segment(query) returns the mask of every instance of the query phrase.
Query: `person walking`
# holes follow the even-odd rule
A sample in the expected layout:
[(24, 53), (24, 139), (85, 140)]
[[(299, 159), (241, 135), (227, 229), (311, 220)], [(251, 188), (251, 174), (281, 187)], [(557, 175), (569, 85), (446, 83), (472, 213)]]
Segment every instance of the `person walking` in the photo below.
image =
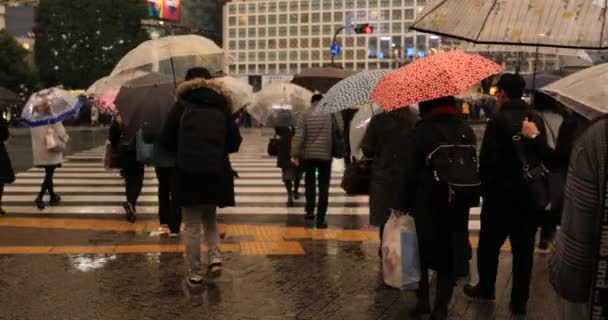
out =
[(2, 207), (2, 200), (4, 189), (5, 184), (9, 184), (15, 182), (15, 176), (10, 158), (6, 148), (5, 144), (10, 137), (9, 126), (8, 122), (2, 117), (0, 117), (0, 215), (6, 215), (6, 211)]
[(193, 286), (202, 285), (203, 278), (200, 255), (201, 223), (203, 227), (208, 253), (208, 273), (210, 277), (220, 276), (222, 263), (219, 242), (217, 215), (217, 207), (235, 206), (234, 174), (229, 158), (229, 154), (238, 152), (242, 140), (238, 127), (231, 117), (231, 103), (228, 92), (221, 83), (210, 81), (210, 73), (201, 67), (188, 71), (186, 81), (180, 84), (176, 90), (178, 101), (169, 114), (162, 133), (161, 142), (168, 151), (174, 153), (176, 158), (175, 187), (176, 204), (180, 206), (185, 223), (186, 262), (187, 268), (186, 281)]
[(342, 132), (341, 121), (337, 116), (315, 112), (316, 107), (323, 96), (320, 94), (314, 94), (311, 99), (312, 107), (300, 116), (296, 128), (293, 147), (291, 151), (292, 162), (297, 166), (300, 164), (305, 172), (306, 198), (306, 211), (305, 220), (315, 220), (315, 207), (317, 204), (317, 172), (318, 174), (318, 181), (319, 195), (316, 220), (315, 226), (319, 229), (324, 229), (328, 227), (326, 220), (328, 205), (332, 163), (333, 131), (335, 126), (339, 126), (336, 129)]
[[(370, 210), (370, 224), (379, 228), (380, 238), (382, 242), (384, 227), (390, 216), (390, 211), (395, 200), (394, 196), (403, 197), (394, 192), (403, 182), (398, 179), (405, 178), (405, 162), (409, 160), (409, 155), (413, 150), (410, 141), (414, 133), (414, 129), (419, 119), (417, 112), (407, 108), (402, 108), (392, 112), (378, 114), (372, 118), (361, 145), (364, 157), (372, 160), (369, 204)], [(381, 242), (379, 252), (381, 253), (382, 246)]]
[[(435, 166), (435, 159), (441, 152), (441, 148), (448, 148), (450, 154), (456, 154), (460, 149), (449, 150), (455, 146), (469, 146), (473, 156), (458, 158), (463, 160), (462, 165), (472, 169), (466, 172), (475, 174), (473, 178), (477, 180), (476, 138), (473, 130), (457, 107), (454, 97), (445, 97), (419, 103), (421, 120), (416, 127), (411, 150), (406, 151), (411, 163), (410, 170), (404, 170), (406, 183), (409, 189), (406, 197), (411, 197), (411, 212), (415, 220), (418, 239), (421, 267), (421, 279), (417, 293), (418, 300), (416, 306), (410, 313), (415, 317), (430, 313), (430, 320), (447, 320), (449, 303), (457, 280), (469, 275), (469, 261), (473, 255), (469, 241), (468, 227), (470, 207), (479, 201), (479, 194), (474, 191), (472, 201), (468, 194), (463, 195), (449, 185), (449, 181), (441, 181), (437, 178), (442, 176), (441, 168)], [(429, 269), (437, 271), (437, 286), (434, 307), (431, 313), (429, 283)]]
[(301, 171), (298, 166), (291, 162), (291, 156), (292, 142), (295, 130), (295, 128), (291, 126), (283, 126), (275, 128), (275, 133), (279, 139), (278, 144), (277, 167), (281, 168), (282, 172), (282, 177), (287, 193), (287, 207), (294, 207), (294, 200), (299, 200), (299, 189), (301, 178)]
[(521, 142), (520, 149), (532, 169), (545, 161), (550, 155), (545, 132), (545, 128), (542, 118), (530, 109), (529, 105), (522, 100), (525, 82), (521, 76), (512, 74), (504, 74), (498, 82), (497, 102), (501, 111), (487, 125), (480, 155), (480, 173), (483, 189), (483, 200), (479, 245), (477, 253), (479, 278), (479, 283), (475, 286), (467, 286), (463, 292), (474, 301), (495, 300), (495, 287), (500, 249), (508, 237), (511, 243), (513, 258), (513, 284), (510, 307), (512, 314), (516, 317), (525, 318), (534, 256), (535, 236), (541, 214), (531, 206), (531, 195), (526, 192), (523, 167), (514, 138)]
[[(63, 160), (63, 152), (68, 142), (69, 138), (63, 125), (60, 121), (54, 124), (31, 128), (31, 136), (34, 166), (44, 168), (45, 172), (45, 176), (41, 185), (41, 188), (35, 200), (35, 204), (39, 210), (45, 209), (44, 195), (48, 192), (50, 198), (49, 205), (55, 205), (60, 203), (61, 197), (55, 192), (53, 179), (56, 168), (60, 167)], [(48, 117), (51, 113), (51, 108), (47, 103), (43, 103), (35, 107), (33, 118), (43, 118)], [(50, 149), (47, 140), (54, 139), (57, 146), (62, 146), (55, 149)]]
[[(582, 319), (606, 319), (608, 315), (608, 296), (606, 266), (608, 262), (608, 249), (605, 232), (601, 233), (600, 230), (608, 230), (608, 207), (605, 200), (608, 195), (608, 183), (607, 179), (608, 167), (608, 118), (604, 117), (595, 122), (579, 139), (573, 151), (568, 173), (561, 227), (557, 233), (554, 254), (550, 261), (550, 282), (560, 298), (559, 312), (561, 320)], [(592, 303), (598, 307), (593, 309)], [(594, 318), (590, 316), (594, 310)]]
[(138, 161), (137, 156), (137, 150), (136, 137), (128, 138), (124, 131), (124, 123), (121, 115), (117, 114), (109, 130), (109, 140), (114, 150), (118, 150), (120, 156), (121, 174), (125, 182), (125, 191), (126, 201), (122, 204), (125, 211), (125, 220), (131, 223), (135, 223), (136, 219), (136, 214), (137, 202), (142, 190), (145, 171), (144, 164)]

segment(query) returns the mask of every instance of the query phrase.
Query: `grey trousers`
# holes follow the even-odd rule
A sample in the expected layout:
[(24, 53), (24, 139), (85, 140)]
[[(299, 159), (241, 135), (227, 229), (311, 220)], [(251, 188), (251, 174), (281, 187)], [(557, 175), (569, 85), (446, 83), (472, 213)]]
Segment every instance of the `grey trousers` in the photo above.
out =
[(559, 315), (561, 320), (583, 320), (590, 319), (590, 304), (579, 304), (570, 302), (560, 297), (559, 306)]
[(201, 271), (201, 225), (202, 223), (205, 239), (205, 243), (209, 251), (209, 261), (213, 258), (219, 258), (220, 253), (219, 248), (219, 238), (216, 208), (214, 205), (202, 205), (193, 207), (183, 207), (182, 213), (185, 224), (184, 236), (185, 244), (186, 267), (190, 275), (202, 275)]

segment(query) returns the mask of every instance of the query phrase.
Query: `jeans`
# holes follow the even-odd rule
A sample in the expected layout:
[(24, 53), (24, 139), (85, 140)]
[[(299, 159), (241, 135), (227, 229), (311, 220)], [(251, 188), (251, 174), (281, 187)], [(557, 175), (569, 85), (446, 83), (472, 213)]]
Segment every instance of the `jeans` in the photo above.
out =
[(179, 233), (182, 219), (181, 214), (181, 208), (175, 204), (174, 193), (174, 176), (175, 168), (166, 168), (156, 167), (155, 170), (158, 182), (159, 219), (159, 223), (162, 225), (168, 225), (171, 232), (174, 233)]
[(46, 166), (44, 167), (45, 171), (45, 176), (41, 186), (41, 189), (38, 195), (38, 198), (42, 199), (46, 193), (48, 190), (48, 192), (51, 197), (55, 195), (54, 190), (53, 176), (56, 169), (56, 166)]
[(209, 253), (209, 263), (212, 258), (219, 258), (220, 253), (219, 248), (219, 238), (216, 208), (215, 205), (201, 205), (192, 207), (183, 207), (182, 212), (185, 223), (185, 231), (184, 240), (186, 244), (186, 267), (190, 275), (202, 275), (201, 262), (201, 225), (202, 223), (206, 243)]
[(124, 154), (121, 158), (122, 164), (122, 173), (125, 180), (125, 193), (127, 201), (135, 208), (139, 197), (141, 193), (143, 185), (144, 174), (145, 172), (143, 164), (137, 161), (136, 152), (129, 152)]
[(314, 213), (316, 204), (317, 179), (316, 173), (318, 170), (318, 179), (319, 197), (317, 211), (317, 217), (319, 221), (324, 221), (327, 212), (332, 162), (331, 160), (323, 160), (305, 159), (303, 165), (305, 172), (305, 177), (306, 213)]

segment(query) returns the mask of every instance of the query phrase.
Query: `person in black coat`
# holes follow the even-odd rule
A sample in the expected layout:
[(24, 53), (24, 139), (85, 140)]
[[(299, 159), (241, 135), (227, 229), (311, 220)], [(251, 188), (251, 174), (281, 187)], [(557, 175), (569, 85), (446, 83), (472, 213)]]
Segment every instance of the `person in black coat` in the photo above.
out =
[(508, 237), (511, 243), (513, 258), (513, 286), (511, 294), (511, 313), (516, 316), (525, 316), (526, 312), (533, 262), (536, 230), (542, 213), (532, 208), (530, 195), (526, 191), (523, 169), (514, 141), (515, 136), (521, 137), (521, 147), (531, 169), (542, 163), (547, 163), (550, 156), (543, 120), (537, 113), (533, 112), (527, 103), (521, 99), (526, 83), (520, 75), (504, 74), (497, 85), (498, 90), (497, 99), (500, 110), (494, 119), (488, 123), (480, 155), (480, 175), (482, 182), (484, 200), (482, 208), (480, 237), (477, 255), (480, 282), (475, 286), (465, 286), (465, 294), (476, 301), (485, 300), (495, 300), (495, 287), (500, 249)]
[(302, 173), (300, 169), (291, 162), (291, 153), (292, 139), (296, 129), (292, 126), (275, 127), (275, 133), (279, 139), (278, 144), (277, 167), (281, 168), (282, 172), (282, 179), (285, 185), (288, 197), (287, 203), (287, 207), (294, 207), (294, 198), (296, 201), (299, 197), (299, 189)]
[(420, 115), (422, 119), (415, 128), (414, 147), (410, 154), (414, 170), (406, 173), (413, 196), (411, 211), (416, 223), (416, 230), (419, 242), (419, 249), (422, 273), (418, 291), (418, 303), (412, 313), (418, 315), (430, 312), (429, 294), (428, 269), (436, 270), (437, 274), (437, 286), (435, 303), (430, 320), (447, 319), (449, 303), (458, 278), (468, 276), (469, 264), (472, 254), (469, 242), (468, 224), (470, 205), (450, 200), (450, 192), (447, 184), (436, 180), (433, 169), (427, 161), (428, 156), (441, 145), (455, 143), (453, 139), (459, 139), (458, 144), (475, 146), (476, 138), (473, 130), (456, 107), (456, 100), (452, 97), (445, 97), (420, 103)]
[(4, 190), (4, 185), (12, 183), (15, 181), (15, 176), (10, 158), (6, 148), (5, 143), (9, 138), (10, 136), (8, 125), (8, 122), (4, 118), (0, 118), (0, 215), (5, 215), (6, 213), (2, 206), (2, 198)]
[[(182, 215), (185, 222), (186, 263), (188, 270), (187, 280), (192, 285), (199, 285), (203, 282), (200, 257), (200, 228), (202, 223), (205, 235), (206, 244), (209, 249), (208, 254), (208, 269), (210, 276), (217, 276), (221, 271), (221, 254), (219, 250), (219, 239), (217, 219), (217, 207), (235, 206), (234, 173), (229, 158), (229, 154), (238, 152), (242, 140), (238, 127), (232, 118), (229, 91), (219, 82), (212, 81), (205, 69), (199, 68), (197, 73), (188, 71), (187, 81), (181, 83), (176, 90), (178, 101), (168, 115), (161, 137), (161, 142), (168, 151), (176, 154), (177, 164), (175, 175), (175, 190), (176, 204), (182, 208)], [(188, 108), (198, 109), (215, 118), (221, 114), (224, 124), (206, 117), (201, 117), (199, 125), (204, 128), (209, 136), (200, 139), (207, 139), (221, 137), (223, 141), (223, 150), (212, 149), (217, 145), (210, 146), (201, 152), (211, 155), (223, 154), (223, 167), (219, 172), (212, 174), (194, 173), (181, 165), (179, 145), (199, 145), (196, 141), (184, 141), (186, 136), (193, 140), (192, 134), (184, 135), (181, 126), (184, 114)]]

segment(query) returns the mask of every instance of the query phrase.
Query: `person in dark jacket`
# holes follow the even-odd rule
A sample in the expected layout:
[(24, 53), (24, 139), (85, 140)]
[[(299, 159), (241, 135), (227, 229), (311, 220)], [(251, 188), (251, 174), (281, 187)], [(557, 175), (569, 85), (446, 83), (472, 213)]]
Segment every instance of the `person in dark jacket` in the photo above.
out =
[[(167, 150), (177, 154), (177, 166), (175, 176), (175, 190), (176, 202), (182, 209), (182, 214), (185, 222), (186, 262), (188, 270), (187, 281), (192, 285), (200, 285), (202, 281), (200, 254), (200, 230), (202, 222), (205, 235), (205, 241), (208, 248), (208, 271), (211, 276), (218, 276), (221, 272), (221, 254), (219, 248), (219, 240), (217, 218), (217, 207), (235, 206), (234, 175), (229, 159), (229, 154), (238, 152), (242, 140), (238, 127), (231, 117), (231, 104), (228, 92), (219, 82), (215, 82), (200, 77), (181, 83), (176, 90), (178, 101), (169, 114), (161, 138), (162, 143)], [(224, 150), (200, 150), (206, 153), (213, 154), (223, 154), (223, 169), (219, 172), (209, 175), (193, 173), (180, 165), (180, 150), (178, 146), (198, 144), (194, 141), (183, 141), (183, 132), (181, 126), (182, 118), (188, 107), (202, 109), (208, 114), (216, 115), (221, 114), (224, 119), (223, 124), (206, 118), (200, 119), (200, 126), (211, 132), (215, 128), (225, 132), (213, 132), (214, 136), (223, 137)]]
[(288, 207), (294, 207), (294, 200), (299, 199), (299, 189), (302, 173), (298, 166), (297, 166), (291, 162), (291, 153), (292, 139), (296, 129), (292, 126), (283, 126), (275, 128), (275, 132), (279, 139), (278, 146), (277, 165), (282, 171), (282, 179), (285, 185), (288, 197), (287, 204)]
[(412, 214), (415, 220), (419, 244), (421, 267), (421, 279), (417, 293), (419, 301), (412, 312), (415, 317), (430, 312), (428, 270), (431, 269), (437, 271), (437, 287), (434, 307), (430, 319), (434, 320), (447, 319), (449, 303), (457, 280), (469, 274), (469, 261), (472, 255), (469, 239), (468, 226), (470, 205), (450, 200), (450, 192), (447, 184), (436, 180), (433, 168), (428, 165), (427, 157), (441, 145), (447, 144), (476, 145), (475, 133), (456, 106), (454, 97), (445, 97), (419, 103), (420, 115), (422, 119), (416, 127), (413, 142), (413, 150), (409, 152), (413, 166), (407, 177), (413, 197)]
[(479, 282), (476, 286), (465, 286), (465, 294), (474, 300), (495, 300), (495, 287), (500, 249), (508, 237), (511, 243), (513, 258), (513, 287), (511, 293), (511, 313), (517, 317), (525, 317), (534, 255), (535, 235), (541, 213), (531, 207), (530, 195), (526, 191), (523, 169), (514, 141), (514, 136), (520, 136), (523, 151), (531, 169), (546, 161), (550, 155), (543, 120), (537, 113), (533, 112), (527, 103), (521, 99), (525, 88), (525, 81), (520, 75), (504, 74), (498, 83), (497, 101), (501, 111), (488, 123), (480, 155), (480, 175), (482, 182), (484, 200), (482, 208), (480, 237), (477, 255), (478, 262)]
[(12, 183), (15, 181), (15, 176), (10, 158), (5, 145), (10, 136), (9, 130), (8, 123), (5, 119), (0, 117), (0, 215), (5, 215), (6, 211), (2, 207), (2, 198), (4, 190), (4, 185)]
[(380, 228), (380, 240), (382, 241), (384, 227), (390, 216), (390, 210), (395, 195), (394, 191), (400, 181), (396, 178), (405, 176), (403, 163), (412, 151), (408, 144), (413, 135), (415, 126), (418, 120), (418, 114), (410, 108), (403, 108), (392, 112), (379, 114), (373, 117), (365, 134), (361, 147), (365, 157), (373, 160), (372, 164), (370, 188), (370, 224)]
[(145, 174), (144, 164), (137, 160), (136, 140), (135, 137), (127, 138), (123, 131), (124, 123), (119, 113), (115, 118), (110, 128), (109, 135), (109, 140), (114, 150), (118, 150), (120, 156), (121, 174), (125, 181), (125, 190), (126, 202), (122, 203), (125, 211), (125, 219), (131, 223), (135, 223), (136, 219), (136, 210), (137, 202), (143, 187), (144, 172)]

